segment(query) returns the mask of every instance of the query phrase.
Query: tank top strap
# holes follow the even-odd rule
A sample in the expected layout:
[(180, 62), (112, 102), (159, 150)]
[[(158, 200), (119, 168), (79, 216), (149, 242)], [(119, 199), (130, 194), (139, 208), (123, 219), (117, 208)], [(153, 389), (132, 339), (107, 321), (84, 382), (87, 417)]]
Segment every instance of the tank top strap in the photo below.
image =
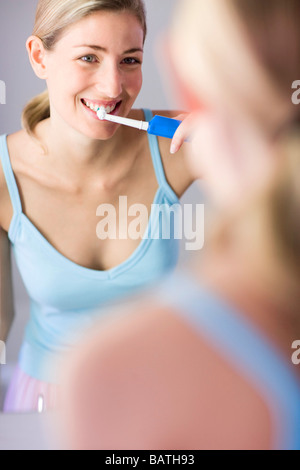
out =
[(220, 354), (224, 357), (244, 376), (249, 380), (262, 395), (268, 404), (273, 416), (273, 438), (274, 448), (292, 450), (300, 448), (300, 383), (292, 369), (283, 358), (275, 346), (246, 318), (214, 293), (202, 287), (188, 274), (175, 273), (169, 277), (160, 290), (159, 297), (160, 302), (173, 307), (175, 312), (179, 314), (194, 328), (207, 339)]
[(0, 158), (3, 170), (3, 171), (10, 197), (13, 208), (13, 219), (12, 219), (9, 231), (9, 238), (13, 241), (16, 227), (16, 223), (18, 219), (22, 212), (22, 206), (19, 191), (14, 174), (11, 163), (7, 145), (7, 135), (2, 135), (0, 138)]
[[(158, 182), (160, 187), (162, 187), (167, 194), (172, 203), (178, 203), (178, 198), (176, 194), (167, 181), (159, 147), (158, 138), (154, 135), (148, 134), (148, 139), (154, 168), (156, 176)], [(143, 109), (146, 121), (150, 122), (153, 117), (153, 112), (149, 109)]]

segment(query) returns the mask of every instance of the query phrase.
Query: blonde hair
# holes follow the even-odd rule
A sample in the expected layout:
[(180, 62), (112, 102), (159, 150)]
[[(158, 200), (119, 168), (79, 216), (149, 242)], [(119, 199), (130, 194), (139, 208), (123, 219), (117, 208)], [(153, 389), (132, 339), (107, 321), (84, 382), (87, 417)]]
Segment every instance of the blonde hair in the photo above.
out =
[(281, 260), (295, 273), (299, 280), (300, 274), (300, 123), (296, 122), (286, 130), (280, 139), (279, 150), (282, 162), (282, 166), (280, 174), (273, 188), (267, 197), (267, 205), (270, 211), (271, 217), (271, 224), (276, 235), (276, 241), (277, 251)]
[[(266, 270), (267, 277), (276, 285), (283, 281), (279, 290), (287, 296), (289, 287), (296, 296), (300, 297), (299, 281), (300, 275), (300, 107), (292, 104), (292, 84), (300, 75), (300, 30), (299, 26), (300, 8), (300, 0), (229, 0), (225, 2), (214, 0), (211, 4), (217, 8), (208, 13), (217, 14), (220, 5), (220, 15), (224, 12), (223, 8), (238, 22), (236, 33), (231, 36), (236, 39), (239, 31), (243, 32), (239, 41), (247, 40), (246, 44), (251, 46), (251, 57), (255, 58), (258, 65), (257, 70), (263, 71), (265, 90), (270, 91), (269, 96), (279, 96), (275, 104), (265, 99), (262, 103), (255, 101), (245, 100), (241, 105), (245, 114), (249, 114), (260, 128), (269, 133), (267, 138), (274, 143), (274, 162), (277, 158), (279, 171), (268, 187), (249, 201), (245, 199), (245, 207), (236, 209), (234, 214), (224, 214), (223, 220), (219, 217), (211, 239), (215, 250), (218, 246), (223, 250), (232, 241), (239, 239), (244, 248), (247, 235), (241, 230), (245, 225), (249, 229), (248, 218), (252, 224), (253, 243), (258, 253), (260, 268)], [(197, 44), (197, 37), (205, 37), (206, 31), (200, 36), (203, 9), (207, 8), (205, 0), (194, 0), (190, 2), (182, 0), (182, 10), (177, 16), (178, 26), (185, 20), (187, 29), (191, 21), (195, 22), (189, 26), (195, 37), (189, 36), (189, 40), (195, 49), (207, 54), (211, 53), (210, 44)], [(199, 101), (205, 100), (205, 96), (201, 96), (201, 84), (207, 78), (201, 67), (201, 58), (199, 62), (199, 72), (197, 76), (197, 54), (193, 55), (193, 78), (185, 76), (186, 83), (190, 83), (193, 93), (199, 92)], [(246, 81), (243, 90), (243, 96), (252, 97), (260, 94), (260, 77), (255, 81), (254, 73), (251, 81)], [(241, 94), (242, 82), (236, 88), (231, 74), (227, 85), (232, 87), (230, 98), (238, 100)], [(217, 53), (211, 57), (211, 64), (220, 68), (225, 65), (219, 61)], [(268, 105), (277, 112), (276, 119), (272, 119), (272, 114), (269, 110)], [(226, 25), (219, 36), (226, 41)], [(257, 113), (257, 105), (265, 108), (263, 113)], [(222, 25), (222, 17), (216, 18), (218, 25)], [(228, 48), (235, 49), (235, 44), (228, 44)], [(218, 70), (214, 69), (214, 73), (218, 75)]]
[[(300, 8), (300, 0), (230, 0), (242, 23), (258, 59), (264, 67), (270, 78), (277, 87), (282, 96), (291, 106), (292, 84), (296, 78), (300, 76), (300, 30), (299, 26)], [(280, 263), (288, 267), (290, 272), (294, 274), (299, 280), (300, 274), (300, 137), (300, 110), (296, 106), (289, 122), (283, 122), (280, 128), (275, 131), (274, 140), (279, 150), (279, 156), (282, 163), (279, 176), (260, 201), (260, 204), (265, 205), (270, 218), (272, 232)]]
[[(140, 22), (144, 32), (144, 40), (147, 33), (146, 12), (143, 0), (44, 0), (39, 0), (36, 12), (35, 23), (34, 29), (32, 34), (41, 39), (46, 50), (52, 50), (66, 28), (93, 13), (99, 11), (110, 11), (117, 12), (128, 11), (135, 15)], [(22, 119), (23, 128), (31, 135), (33, 135), (35, 128), (39, 122), (50, 117), (50, 103), (47, 89), (46, 91), (32, 99), (23, 110)]]
[(242, 23), (258, 59), (269, 75), (272, 80), (279, 88), (282, 94), (290, 99), (291, 94), (290, 92), (293, 81), (299, 77), (300, 71), (300, 30), (299, 26), (300, 8), (300, 0), (228, 0), (238, 15)]

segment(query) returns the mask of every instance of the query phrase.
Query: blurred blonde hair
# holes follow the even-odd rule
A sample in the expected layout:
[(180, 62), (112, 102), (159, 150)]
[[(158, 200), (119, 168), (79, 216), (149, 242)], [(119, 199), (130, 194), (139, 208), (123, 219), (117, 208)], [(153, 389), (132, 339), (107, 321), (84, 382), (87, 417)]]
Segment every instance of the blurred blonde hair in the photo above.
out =
[[(226, 0), (232, 5), (243, 25), (258, 60), (264, 68), (281, 95), (291, 107), (292, 84), (300, 75), (300, 30), (299, 26), (300, 10), (300, 0)], [(300, 274), (300, 109), (295, 106), (288, 122), (283, 122), (279, 129), (275, 129), (274, 142), (277, 146), (278, 156), (281, 163), (277, 177), (273, 183), (259, 199), (258, 204), (265, 207), (269, 216), (272, 240), (281, 266), (286, 266), (291, 274), (299, 280)], [(298, 294), (300, 294), (300, 290), (297, 286)]]
[[(126, 11), (130, 12), (138, 18), (144, 31), (144, 40), (147, 33), (146, 12), (143, 0), (45, 0), (39, 0), (36, 12), (35, 23), (33, 34), (41, 39), (46, 50), (52, 50), (66, 28), (95, 12), (102, 11), (106, 11), (119, 12)], [(32, 99), (23, 110), (22, 119), (23, 128), (31, 135), (33, 135), (35, 128), (39, 122), (50, 117), (50, 105), (48, 91), (46, 91)]]
[[(241, 92), (249, 99), (243, 101), (242, 110), (253, 117), (261, 129), (265, 129), (274, 143), (274, 157), (281, 163), (276, 179), (250, 202), (247, 208), (239, 209), (238, 213), (225, 216), (214, 235), (213, 241), (222, 246), (239, 232), (239, 226), (245, 225), (245, 219), (251, 219), (252, 227), (259, 235), (260, 265), (264, 264), (270, 278), (285, 279), (286, 286), (294, 286), (293, 291), (299, 298), (300, 256), (300, 108), (292, 104), (292, 83), (300, 77), (300, 30), (299, 26), (300, 0), (225, 0), (212, 0), (212, 5), (227, 15), (226, 20), (230, 18), (238, 22), (235, 34), (227, 34), (226, 25), (219, 33), (219, 40), (228, 41), (232, 38), (245, 42), (246, 48), (239, 48), (240, 44), (228, 43), (226, 47), (245, 52), (250, 44), (249, 57), (251, 52), (258, 66), (250, 80), (246, 75), (245, 83), (232, 75), (226, 75), (232, 79), (226, 83), (231, 99), (240, 100)], [(199, 103), (204, 99), (199, 88), (203, 77), (203, 71), (197, 63), (197, 55), (191, 53), (197, 51), (197, 40), (201, 41), (203, 21), (203, 13), (206, 7), (205, 0), (182, 0), (182, 11), (177, 16), (177, 27), (185, 17), (186, 26), (194, 37), (189, 36), (190, 48), (189, 57), (192, 62), (193, 76), (188, 78), (194, 94), (199, 89)], [(217, 67), (230, 67), (219, 54), (210, 55), (212, 44), (199, 44), (199, 50), (210, 59), (214, 67), (214, 74), (218, 73)], [(268, 93), (261, 102), (256, 96), (262, 97), (260, 77), (255, 78), (256, 71), (263, 72), (264, 80), (264, 93)], [(273, 95), (280, 98), (275, 103), (268, 101)], [(218, 17), (218, 27), (222, 29), (222, 18)], [(273, 111), (277, 112), (276, 119), (272, 119)], [(219, 12), (212, 9), (211, 15)], [(208, 15), (209, 20), (214, 21), (213, 17)], [(262, 113), (258, 106), (264, 107)], [(245, 35), (237, 36), (240, 31)], [(279, 123), (280, 119), (288, 121)], [(284, 107), (284, 112), (279, 110)]]
[[(280, 138), (279, 149), (282, 165), (282, 169), (273, 187), (266, 197), (266, 204), (270, 211), (271, 219), (271, 225), (274, 230), (276, 242), (279, 258), (296, 274), (298, 279), (300, 278), (300, 122), (288, 128)], [(300, 290), (298, 286), (299, 295)]]

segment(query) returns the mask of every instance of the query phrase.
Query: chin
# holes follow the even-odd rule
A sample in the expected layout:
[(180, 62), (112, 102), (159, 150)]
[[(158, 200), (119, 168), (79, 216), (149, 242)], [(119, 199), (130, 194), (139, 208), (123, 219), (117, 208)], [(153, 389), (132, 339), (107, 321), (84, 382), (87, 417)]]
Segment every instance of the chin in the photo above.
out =
[(114, 128), (108, 129), (102, 129), (94, 130), (90, 128), (88, 129), (78, 129), (79, 132), (86, 137), (91, 139), (94, 140), (100, 140), (104, 141), (109, 140), (115, 135), (119, 127), (119, 126), (114, 125)]

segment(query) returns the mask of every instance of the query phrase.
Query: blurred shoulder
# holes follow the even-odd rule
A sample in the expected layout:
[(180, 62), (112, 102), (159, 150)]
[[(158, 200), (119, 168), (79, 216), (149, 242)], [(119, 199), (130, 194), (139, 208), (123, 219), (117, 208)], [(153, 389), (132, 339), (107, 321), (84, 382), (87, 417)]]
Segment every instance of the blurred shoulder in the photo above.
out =
[[(97, 416), (95, 434), (101, 437), (103, 448), (114, 445), (126, 449), (155, 449), (270, 448), (270, 412), (260, 395), (218, 353), (214, 346), (209, 343), (177, 313), (165, 307), (144, 305), (144, 308), (99, 329), (92, 340), (88, 340), (78, 356), (80, 365), (73, 369), (73, 378), (70, 389), (78, 391), (78, 386), (85, 390), (80, 396), (80, 402), (92, 407)], [(115, 397), (122, 392), (122, 399)]]

